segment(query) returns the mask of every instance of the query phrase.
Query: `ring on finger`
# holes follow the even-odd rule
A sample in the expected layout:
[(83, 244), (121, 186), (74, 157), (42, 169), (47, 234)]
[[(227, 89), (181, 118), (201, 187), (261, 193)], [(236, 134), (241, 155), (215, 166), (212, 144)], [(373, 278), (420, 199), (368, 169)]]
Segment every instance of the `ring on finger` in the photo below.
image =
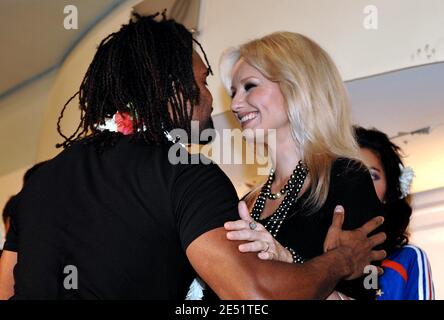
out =
[(253, 221), (249, 223), (249, 227), (251, 230), (255, 230), (257, 226), (256, 222), (254, 221)]

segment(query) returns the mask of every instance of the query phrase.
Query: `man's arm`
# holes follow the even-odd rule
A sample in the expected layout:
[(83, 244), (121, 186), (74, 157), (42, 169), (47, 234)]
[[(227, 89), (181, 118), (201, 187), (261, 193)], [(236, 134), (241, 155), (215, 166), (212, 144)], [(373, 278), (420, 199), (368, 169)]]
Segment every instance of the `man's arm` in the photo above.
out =
[(239, 242), (226, 240), (226, 231), (222, 228), (217, 228), (202, 235), (190, 244), (187, 250), (187, 255), (191, 263), (197, 272), (202, 278), (216, 293), (221, 299), (323, 299), (331, 293), (338, 281), (352, 274), (351, 267), (347, 262), (349, 253), (347, 248), (339, 248), (331, 251), (304, 264), (294, 264), (272, 261), (263, 261), (257, 258), (254, 253), (240, 253), (238, 249)]
[(13, 269), (17, 262), (17, 253), (15, 252), (5, 250), (2, 253), (0, 260), (0, 300), (5, 300), (9, 298), (14, 295), (14, 286)]
[[(197, 272), (217, 294), (221, 299), (325, 299), (333, 290), (339, 280), (356, 278), (363, 274), (364, 267), (374, 260), (383, 259), (385, 252), (372, 252), (372, 248), (385, 240), (385, 236), (381, 234), (368, 238), (368, 234), (382, 224), (383, 220), (379, 218), (374, 219), (355, 231), (344, 231), (347, 241), (342, 240), (341, 228), (343, 220), (343, 212), (335, 212), (332, 227), (335, 231), (331, 233), (331, 237), (337, 238), (334, 248), (323, 255), (315, 258), (304, 264), (291, 264), (280, 262), (259, 260), (254, 253), (240, 253), (238, 249), (239, 242), (226, 240), (226, 231), (222, 228), (215, 229), (203, 234), (191, 243), (186, 250), (187, 255), (191, 263)], [(239, 205), (239, 210), (247, 210), (245, 205), (242, 201)]]

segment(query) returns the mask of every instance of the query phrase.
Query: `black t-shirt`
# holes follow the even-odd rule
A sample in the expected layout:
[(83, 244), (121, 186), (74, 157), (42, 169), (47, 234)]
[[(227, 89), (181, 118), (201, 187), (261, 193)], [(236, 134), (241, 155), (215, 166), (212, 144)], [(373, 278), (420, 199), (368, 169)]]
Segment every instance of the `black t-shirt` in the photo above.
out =
[[(4, 248), (8, 250), (20, 252), (14, 273), (16, 282), (14, 298), (74, 299), (184, 299), (195, 274), (185, 254), (186, 247), (200, 235), (210, 230), (223, 226), (224, 222), (237, 219), (237, 196), (234, 188), (226, 175), (214, 164), (184, 164), (172, 165), (168, 159), (169, 146), (150, 146), (141, 142), (129, 141), (129, 137), (120, 137), (115, 146), (99, 154), (92, 144), (77, 143), (67, 149), (35, 172), (21, 192), (19, 201)], [(64, 267), (76, 266), (78, 278), (78, 290), (67, 290), (64, 285), (65, 278), (74, 274)]]
[[(342, 205), (345, 210), (344, 230), (351, 230), (361, 226), (372, 218), (384, 214), (381, 203), (377, 197), (371, 177), (367, 169), (359, 162), (344, 158), (340, 158), (333, 163), (331, 171), (331, 176), (328, 195), (325, 204), (316, 212), (307, 213), (307, 208), (303, 205), (308, 196), (308, 192), (304, 193), (292, 206), (286, 219), (282, 224), (276, 238), (281, 244), (292, 248), (307, 260), (323, 254), (323, 244), (328, 230), (331, 224), (334, 210), (337, 205)], [(336, 289), (350, 296), (359, 299), (374, 299), (374, 291), (363, 288), (363, 278), (352, 281), (342, 281)], [(265, 225), (271, 216), (260, 222)]]

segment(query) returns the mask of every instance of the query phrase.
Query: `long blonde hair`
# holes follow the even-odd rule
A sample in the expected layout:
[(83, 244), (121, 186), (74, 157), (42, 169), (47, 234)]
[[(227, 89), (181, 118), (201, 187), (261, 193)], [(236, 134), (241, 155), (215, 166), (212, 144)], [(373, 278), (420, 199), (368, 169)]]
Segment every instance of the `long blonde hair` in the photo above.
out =
[[(350, 116), (350, 108), (347, 94), (342, 80), (334, 63), (328, 54), (318, 45), (313, 41), (302, 35), (290, 32), (276, 32), (259, 39), (248, 42), (237, 48), (232, 48), (226, 51), (221, 60), (220, 67), (221, 79), (227, 91), (231, 91), (232, 68), (241, 57), (249, 64), (254, 67), (270, 80), (279, 84), (280, 89), (286, 101), (288, 118), (291, 126), (292, 137), (300, 151), (302, 160), (309, 169), (311, 184), (310, 193), (306, 203), (314, 210), (319, 209), (325, 203), (329, 190), (331, 168), (333, 161), (340, 157), (358, 159), (358, 148), (353, 133)], [(255, 192), (251, 192), (251, 197), (255, 197)]]

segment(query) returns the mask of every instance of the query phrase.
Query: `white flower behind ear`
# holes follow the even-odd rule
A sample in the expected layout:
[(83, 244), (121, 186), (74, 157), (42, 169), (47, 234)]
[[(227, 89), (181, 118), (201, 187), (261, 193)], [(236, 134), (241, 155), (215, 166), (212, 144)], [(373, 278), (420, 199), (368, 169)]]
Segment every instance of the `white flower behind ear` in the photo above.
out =
[(415, 173), (411, 167), (404, 167), (404, 166), (400, 164), (399, 166), (401, 171), (401, 174), (399, 178), (401, 192), (402, 194), (400, 198), (401, 199), (403, 199), (408, 196), (411, 186), (414, 176), (415, 178)]

